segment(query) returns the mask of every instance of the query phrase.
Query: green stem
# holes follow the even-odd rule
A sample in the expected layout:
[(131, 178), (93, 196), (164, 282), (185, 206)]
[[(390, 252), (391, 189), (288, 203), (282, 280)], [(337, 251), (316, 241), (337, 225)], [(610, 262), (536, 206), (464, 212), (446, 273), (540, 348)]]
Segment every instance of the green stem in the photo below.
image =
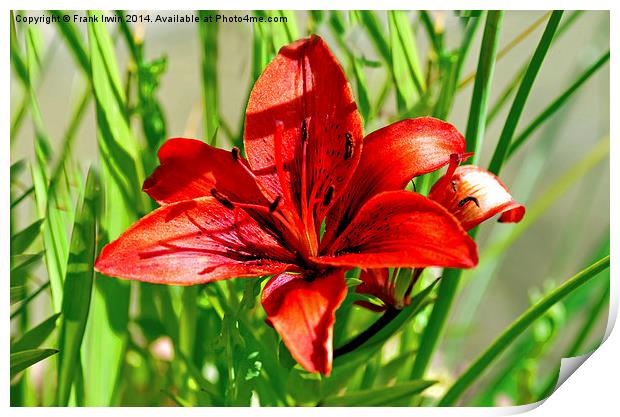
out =
[(363, 345), (365, 343), (373, 336), (386, 326), (399, 315), (402, 310), (397, 309), (389, 305), (385, 313), (380, 318), (364, 331), (344, 345), (334, 350), (333, 357), (336, 358), (352, 351)]
[(467, 151), (475, 153), (470, 163), (477, 164), (479, 157), (479, 152), (484, 138), (488, 100), (493, 78), (493, 73), (499, 41), (499, 35), (502, 23), (503, 15), (504, 11), (489, 11), (486, 20), (484, 32), (478, 64), (470, 108), (468, 123), (465, 137), (467, 138)]
[(610, 263), (610, 257), (606, 256), (575, 275), (527, 310), (502, 333), (468, 368), (454, 383), (439, 402), (438, 406), (452, 406), (460, 397), (484, 372), (493, 361), (520, 335), (537, 319), (541, 317), (547, 310), (585, 283), (596, 277), (598, 273), (609, 267)]
[(509, 148), (520, 117), (525, 107), (526, 102), (535, 80), (545, 58), (562, 17), (563, 11), (554, 11), (550, 18), (540, 41), (535, 51), (520, 85), (505, 123), (488, 170), (498, 175), (507, 157)]

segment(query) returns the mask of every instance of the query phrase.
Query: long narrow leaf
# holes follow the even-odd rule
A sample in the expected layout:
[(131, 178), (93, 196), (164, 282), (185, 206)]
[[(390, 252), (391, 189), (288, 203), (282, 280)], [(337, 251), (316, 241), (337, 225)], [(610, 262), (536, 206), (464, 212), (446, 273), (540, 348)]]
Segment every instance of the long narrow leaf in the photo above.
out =
[(496, 54), (499, 42), (499, 36), (503, 18), (504, 11), (489, 11), (487, 17), (483, 36), (473, 92), (471, 102), (466, 133), (467, 143), (467, 152), (474, 152), (471, 163), (476, 164), (479, 159), (480, 150), (484, 139), (486, 120), (487, 105), (492, 84), (494, 67), (496, 59)]
[(453, 384), (439, 402), (438, 406), (449, 406), (455, 403), (465, 391), (491, 364), (520, 334), (527, 329), (530, 324), (543, 315), (546, 311), (573, 291), (593, 278), (600, 272), (608, 268), (610, 263), (609, 256), (606, 256), (575, 275), (527, 310), (502, 333), (467, 369)]
[(61, 313), (56, 313), (36, 326), (34, 327), (24, 334), (17, 340), (12, 343), (10, 349), (11, 353), (27, 350), (36, 349), (46, 340), (56, 327), (57, 320)]
[(562, 17), (563, 11), (554, 11), (551, 16), (539, 43), (534, 53), (518, 90), (507, 118), (491, 161), (488, 170), (498, 175), (506, 159), (511, 142), (528, 97), (554, 36)]
[(10, 369), (11, 379), (27, 368), (47, 358), (52, 355), (56, 354), (59, 351), (55, 349), (33, 349), (31, 350), (27, 350), (14, 353), (11, 353), (10, 358)]
[(64, 284), (64, 295), (62, 306), (63, 316), (60, 333), (59, 344), (60, 349), (57, 394), (57, 405), (66, 406), (68, 402), (71, 389), (77, 367), (80, 361), (80, 349), (86, 326), (90, 304), (94, 275), (94, 266), (97, 244), (97, 221), (99, 210), (99, 185), (96, 173), (91, 170), (88, 175), (84, 194), (84, 198), (76, 216), (71, 241), (67, 272)]

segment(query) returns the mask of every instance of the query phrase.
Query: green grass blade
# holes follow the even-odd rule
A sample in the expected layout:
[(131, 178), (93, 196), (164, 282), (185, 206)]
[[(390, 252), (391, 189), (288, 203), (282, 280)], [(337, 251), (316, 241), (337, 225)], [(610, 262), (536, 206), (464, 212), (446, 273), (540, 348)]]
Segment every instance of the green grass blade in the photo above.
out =
[(35, 298), (41, 293), (49, 287), (50, 283), (49, 281), (42, 285), (30, 294), (21, 300), (21, 304), (10, 316), (11, 321), (16, 317), (20, 315), (24, 310), (30, 301), (31, 301)]
[[(200, 42), (202, 53), (202, 78), (203, 96), (204, 128), (205, 140), (210, 141), (209, 144), (213, 146), (217, 146), (216, 133), (219, 125), (218, 86), (217, 66), (218, 58), (218, 23), (200, 24), (199, 27)], [(198, 15), (202, 18), (216, 14), (216, 11), (200, 11)]]
[(512, 141), (506, 158), (509, 158), (519, 147), (523, 145), (532, 133), (543, 123), (564, 105), (567, 100), (594, 74), (606, 63), (610, 60), (610, 51), (608, 50), (582, 74), (559, 96), (544, 110)]
[(29, 99), (35, 134), (35, 159), (32, 169), (33, 183), (38, 217), (47, 219), (43, 229), (43, 236), (45, 251), (46, 265), (51, 285), (52, 297), (52, 303), (56, 312), (60, 311), (60, 304), (62, 297), (62, 284), (68, 249), (67, 237), (64, 229), (66, 216), (58, 202), (56, 193), (49, 190), (49, 185), (47, 165), (51, 156), (51, 147), (39, 109), (33, 82), (38, 76), (40, 61), (40, 51), (41, 43), (40, 34), (31, 25), (26, 34), (28, 81)]
[[(89, 23), (88, 30), (93, 89), (96, 100), (96, 108), (98, 131), (98, 141), (102, 170), (102, 187), (105, 200), (101, 224), (103, 243), (120, 235), (137, 217), (145, 209), (145, 200), (139, 192), (143, 173), (138, 145), (129, 127), (125, 112), (126, 107), (125, 96), (121, 83), (112, 41), (104, 23), (101, 22), (102, 12), (89, 12), (89, 16), (98, 16), (100, 23)], [(85, 339), (87, 348), (83, 350), (85, 399), (85, 405), (110, 405), (114, 402), (127, 339), (127, 325), (129, 317), (130, 283), (116, 279), (98, 276), (90, 310)]]
[(387, 64), (391, 64), (391, 57), (389, 44), (384, 35), (384, 31), (374, 11), (366, 10), (362, 10), (357, 13), (360, 18), (364, 28), (365, 28), (374, 47), (377, 51), (379, 55)]
[[(467, 130), (467, 151), (479, 151), (484, 134), (486, 119), (486, 109), (492, 78), (495, 59), (499, 38), (499, 33), (504, 12), (498, 11), (489, 11), (486, 20), (475, 84), (473, 93)], [(433, 308), (427, 325), (424, 329), (418, 351), (411, 372), (411, 379), (421, 379), (425, 373), (442, 332), (461, 280), (461, 270), (446, 269), (438, 288), (438, 299)], [(471, 233), (475, 236), (475, 228)]]
[(11, 379), (24, 370), (38, 362), (39, 362), (58, 352), (56, 349), (34, 349), (30, 350), (26, 350), (10, 354), (10, 369)]
[(46, 340), (56, 327), (57, 320), (61, 313), (56, 313), (33, 328), (24, 334), (17, 340), (11, 343), (10, 349), (11, 353), (27, 350), (36, 349)]
[(418, 394), (436, 383), (435, 381), (415, 380), (388, 387), (384, 387), (354, 392), (339, 396), (333, 396), (325, 398), (320, 405), (331, 407), (358, 406), (388, 406), (399, 400)]
[[(482, 20), (480, 15), (469, 17), (461, 43), (459, 48), (448, 57), (440, 58), (448, 61), (448, 73), (443, 83), (439, 98), (435, 106), (433, 114), (436, 117), (443, 120), (447, 119), (451, 111), (456, 94), (458, 83), (461, 77), (464, 65), (478, 28)], [(456, 61), (452, 66), (452, 60)]]
[(428, 11), (420, 11), (419, 14), (422, 25), (430, 41), (436, 55), (441, 56), (444, 52), (443, 41), (443, 37), (444, 33), (442, 28), (436, 27)]
[(413, 32), (406, 12), (402, 11), (388, 11), (388, 24), (390, 39), (391, 68), (393, 72), (394, 79), (397, 80), (396, 86), (398, 94), (398, 101), (405, 109), (409, 109), (413, 106), (416, 95), (422, 96), (426, 88), (419, 62), (417, 49)]
[(547, 295), (526, 311), (503, 332), (468, 368), (453, 384), (439, 402), (438, 406), (449, 406), (454, 404), (465, 391), (512, 342), (527, 329), (530, 324), (543, 315), (546, 311), (573, 291), (593, 278), (600, 272), (608, 268), (610, 263), (609, 255), (594, 263), (569, 279), (563, 284)]
[(484, 137), (486, 124), (487, 106), (493, 78), (493, 74), (503, 17), (504, 11), (489, 11), (486, 20), (478, 64), (472, 96), (466, 133), (467, 143), (467, 152), (474, 152), (473, 156), (470, 160), (472, 164), (477, 164)]
[(564, 193), (573, 188), (575, 183), (584, 175), (599, 163), (608, 155), (610, 143), (608, 137), (599, 142), (596, 146), (577, 163), (567, 171), (542, 193), (540, 198), (533, 202), (528, 208), (528, 213), (520, 223), (515, 225), (511, 233), (503, 239), (489, 246), (485, 251), (484, 255), (480, 257), (479, 267), (499, 255), (498, 254), (503, 252), (544, 214)]
[(96, 173), (91, 170), (88, 175), (82, 203), (76, 214), (76, 219), (73, 229), (66, 277), (64, 284), (64, 297), (62, 305), (63, 316), (60, 333), (59, 344), (60, 351), (57, 390), (57, 405), (64, 406), (68, 404), (71, 388), (80, 358), (80, 349), (86, 326), (90, 304), (94, 275), (94, 266), (97, 244), (97, 221), (99, 210), (99, 183)]
[(65, 40), (68, 46), (70, 51), (73, 55), (81, 70), (88, 76), (91, 72), (90, 65), (90, 61), (88, 53), (76, 24), (71, 21), (65, 22), (62, 17), (67, 13), (61, 10), (50, 10), (49, 12), (52, 16), (56, 16), (57, 18), (56, 24), (59, 31)]
[(562, 17), (563, 11), (554, 11), (551, 16), (539, 43), (534, 53), (519, 87), (507, 118), (491, 161), (488, 170), (498, 175), (506, 159), (510, 145), (528, 97), (535, 81)]
[[(512, 80), (508, 84), (492, 107), (488, 114), (487, 124), (490, 124), (497, 116), (511, 97), (513, 92), (515, 91), (522, 79), (528, 67), (528, 62), (525, 62), (516, 73)], [(552, 44), (556, 42), (570, 27), (576, 21), (578, 17), (582, 15), (583, 11), (574, 11), (564, 19), (558, 29), (552, 41)]]
[(11, 255), (20, 254), (27, 250), (34, 241), (39, 234), (43, 223), (45, 219), (39, 219), (27, 227), (11, 236), (10, 243), (10, 251)]

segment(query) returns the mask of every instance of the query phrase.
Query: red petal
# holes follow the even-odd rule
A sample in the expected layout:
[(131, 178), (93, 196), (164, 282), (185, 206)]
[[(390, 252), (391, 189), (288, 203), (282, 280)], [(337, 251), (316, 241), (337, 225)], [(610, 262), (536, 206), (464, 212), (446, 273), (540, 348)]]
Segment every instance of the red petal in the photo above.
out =
[(210, 191), (213, 187), (233, 200), (251, 203), (266, 204), (252, 177), (240, 165), (248, 163), (239, 156), (239, 161), (235, 161), (231, 152), (212, 147), (199, 140), (181, 138), (169, 139), (160, 149), (158, 155), (161, 164), (144, 183), (143, 190), (160, 204), (165, 204), (207, 196), (210, 196)]
[(282, 272), (287, 269), (287, 261), (293, 257), (248, 215), (241, 210), (230, 211), (210, 196), (166, 205), (150, 213), (135, 223), (116, 240), (104, 247), (95, 265), (98, 271), (107, 275), (155, 283), (188, 285), (235, 277), (246, 277), (266, 275)]
[(381, 306), (362, 300), (355, 301), (355, 303), (376, 312), (384, 311), (388, 305), (396, 305), (396, 302), (389, 292), (388, 286), (389, 282), (389, 268), (371, 268), (373, 269), (362, 270), (360, 274), (360, 280), (363, 282), (356, 287), (356, 293), (363, 294), (369, 294), (375, 296), (385, 304)]
[(340, 194), (340, 200), (335, 203), (328, 215), (324, 242), (328, 243), (332, 237), (342, 231), (365, 202), (378, 193), (385, 191), (402, 190), (412, 178), (436, 170), (450, 162), (450, 154), (462, 154), (465, 150), (465, 138), (450, 124), (431, 117), (421, 117), (397, 122), (369, 134), (364, 140), (364, 149), (358, 166), (344, 193)]
[(302, 275), (282, 274), (272, 278), (263, 289), (262, 302), (263, 306), (271, 323), (281, 336), (285, 344), (297, 362), (310, 372), (319, 372), (328, 376), (331, 371), (332, 359), (333, 328), (335, 317), (335, 312), (346, 296), (346, 287), (343, 269), (336, 269), (315, 277), (312, 281), (305, 280)]
[[(332, 185), (336, 192), (343, 189), (351, 176), (359, 160), (363, 134), (361, 118), (357, 110), (350, 86), (341, 67), (323, 40), (316, 35), (283, 47), (257, 80), (250, 95), (246, 113), (244, 141), (249, 163), (264, 184), (273, 194), (295, 200), (291, 202), (299, 211), (301, 206), (301, 187), (303, 152), (302, 139), (302, 126), (306, 123), (307, 140), (306, 163), (306, 194), (314, 210), (315, 221), (320, 221), (329, 205), (323, 206), (324, 197)], [(283, 128), (280, 145), (275, 140), (276, 122), (282, 122)], [(281, 156), (283, 167), (280, 180), (277, 170), (276, 155)]]
[(452, 178), (443, 177), (432, 187), (429, 197), (442, 205), (458, 219), (467, 231), (487, 219), (499, 213), (503, 213), (499, 220), (503, 222), (519, 222), (525, 214), (525, 206), (514, 201), (507, 187), (493, 174), (479, 167), (471, 165), (457, 167)]
[(477, 265), (477, 248), (475, 243), (465, 232), (456, 218), (449, 214), (442, 206), (419, 194), (406, 191), (393, 191), (379, 194), (365, 204), (350, 224), (334, 243), (327, 256), (320, 257), (316, 261), (331, 265), (345, 266), (358, 266), (362, 268), (399, 267), (426, 267), (431, 266), (461, 268), (469, 268)]

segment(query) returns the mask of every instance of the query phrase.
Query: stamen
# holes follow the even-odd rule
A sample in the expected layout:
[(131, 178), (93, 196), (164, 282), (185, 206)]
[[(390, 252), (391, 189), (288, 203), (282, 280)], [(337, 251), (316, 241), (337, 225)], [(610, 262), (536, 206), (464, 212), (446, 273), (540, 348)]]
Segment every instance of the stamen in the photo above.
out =
[(345, 135), (346, 142), (345, 144), (345, 148), (344, 159), (345, 161), (351, 158), (353, 154), (354, 146), (352, 135), (350, 132), (346, 132)]
[(474, 202), (477, 207), (479, 208), (480, 206), (478, 201), (477, 198), (476, 198), (472, 196), (468, 196), (463, 199), (459, 201), (457, 205), (459, 208), (464, 206), (467, 202)]
[(281, 196), (277, 196), (275, 200), (270, 204), (269, 209), (269, 210), (272, 214), (278, 207), (282, 197)]
[(327, 189), (324, 196), (323, 203), (324, 206), (329, 206), (331, 203), (333, 199), (335, 188), (335, 187), (332, 183)]
[(212, 188), (210, 191), (211, 195), (221, 204), (225, 207), (231, 210), (235, 209), (234, 208), (234, 204), (225, 196), (219, 192), (218, 192), (216, 188)]
[(240, 152), (239, 148), (235, 146), (236, 147), (233, 147), (231, 151), (232, 155), (232, 159), (236, 162), (239, 161)]
[(455, 180), (452, 180), (451, 182), (452, 190), (455, 192), (457, 192), (457, 185)]

